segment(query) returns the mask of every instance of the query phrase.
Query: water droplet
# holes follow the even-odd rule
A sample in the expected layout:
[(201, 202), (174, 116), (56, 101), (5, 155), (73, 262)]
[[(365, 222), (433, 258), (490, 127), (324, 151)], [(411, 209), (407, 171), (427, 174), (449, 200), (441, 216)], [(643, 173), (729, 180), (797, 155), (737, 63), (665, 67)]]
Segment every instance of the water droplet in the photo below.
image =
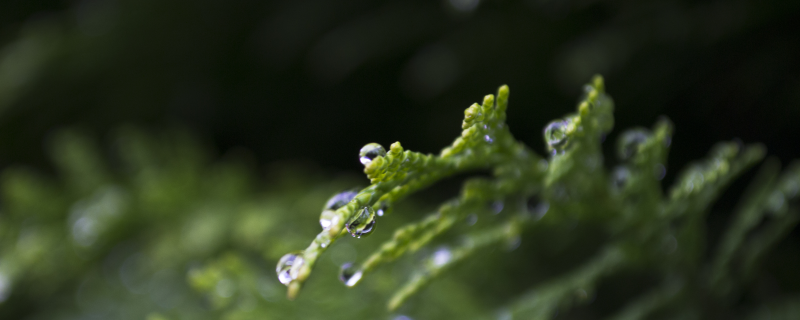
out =
[(541, 219), (545, 215), (549, 209), (549, 203), (540, 199), (537, 195), (532, 195), (527, 199), (526, 204), (528, 212), (537, 220)]
[(332, 210), (334, 211), (346, 205), (359, 193), (355, 191), (344, 191), (339, 193), (338, 193), (333, 196), (327, 201), (323, 210)]
[(624, 188), (626, 184), (627, 184), (629, 180), (631, 175), (630, 170), (626, 167), (622, 166), (618, 166), (613, 170), (611, 179), (613, 187), (618, 190)]
[(318, 244), (319, 242), (320, 247), (325, 248), (331, 243), (331, 238), (329, 234), (327, 233), (320, 233), (315, 239)]
[(491, 203), (491, 209), (494, 214), (497, 214), (501, 212), (504, 208), (504, 202), (500, 200), (498, 200)]
[(449, 249), (442, 247), (444, 248), (440, 248), (436, 251), (434, 253), (431, 259), (431, 263), (432, 263), (434, 267), (441, 267), (451, 261), (452, 255), (451, 251)]
[(377, 216), (379, 216), (381, 217), (386, 214), (390, 211), (390, 208), (387, 202), (385, 201), (381, 203), (381, 204), (376, 212)]
[(373, 231), (376, 220), (375, 217), (376, 216), (375, 211), (372, 207), (368, 206), (364, 206), (347, 222), (346, 227), (349, 233), (354, 237), (358, 238), (369, 235)]
[(568, 143), (567, 129), (571, 121), (567, 120), (561, 121), (562, 120), (557, 120), (550, 123), (545, 127), (544, 131), (544, 135), (545, 141), (550, 149), (556, 151), (563, 151)]
[(473, 213), (466, 217), (466, 223), (468, 226), (472, 226), (473, 225), (477, 222), (478, 218), (477, 214)]
[(384, 147), (379, 144), (375, 143), (370, 143), (361, 148), (359, 155), (360, 162), (364, 165), (368, 164), (373, 160), (378, 157), (382, 157), (386, 155), (386, 151), (385, 151)]
[(643, 143), (649, 138), (650, 134), (646, 130), (642, 129), (633, 129), (624, 132), (620, 137), (618, 141), (618, 157), (622, 160), (626, 160), (633, 156), (638, 150), (639, 146)]
[(299, 270), (305, 262), (302, 256), (304, 251), (297, 251), (291, 253), (285, 254), (279, 261), (276, 268), (276, 272), (278, 276), (279, 281), (283, 284), (288, 286), (290, 282), (296, 279), (298, 275)]
[(656, 164), (654, 170), (654, 174), (657, 180), (661, 180), (665, 177), (666, 173), (666, 169), (664, 165), (659, 163), (660, 164)]
[(332, 210), (323, 210), (323, 211), (320, 216), (320, 224), (323, 230), (327, 230), (334, 224), (335, 220), (336, 220), (340, 219), (338, 215)]
[(358, 283), (363, 276), (363, 272), (356, 267), (353, 263), (348, 263), (343, 264), (340, 269), (339, 280), (343, 282), (347, 287), (352, 287)]
[(493, 143), (493, 141), (494, 141), (492, 137), (488, 135), (485, 135), (484, 138), (485, 141), (489, 143)]

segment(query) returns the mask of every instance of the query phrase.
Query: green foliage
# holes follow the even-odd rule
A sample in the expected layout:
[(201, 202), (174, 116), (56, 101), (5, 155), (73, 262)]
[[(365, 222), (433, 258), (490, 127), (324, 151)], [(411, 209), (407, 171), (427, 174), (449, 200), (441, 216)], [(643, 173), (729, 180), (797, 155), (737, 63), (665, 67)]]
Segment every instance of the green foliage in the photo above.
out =
[[(793, 164), (781, 174), (778, 162), (767, 159), (734, 213), (729, 226), (713, 249), (706, 249), (706, 219), (712, 205), (734, 178), (765, 157), (763, 145), (717, 144), (706, 158), (688, 166), (665, 193), (661, 187), (673, 128), (669, 121), (661, 120), (650, 130), (639, 128), (620, 134), (618, 152), (622, 165), (607, 170), (600, 143), (613, 127), (613, 102), (599, 76), (588, 85), (575, 113), (549, 124), (544, 132), (549, 154), (543, 158), (515, 139), (505, 122), (509, 93), (507, 86), (466, 109), (461, 135), (437, 156), (412, 152), (395, 143), (386, 151), (371, 147), (361, 151), (370, 186), (325, 203), (327, 198), (360, 183), (350, 177), (324, 178), (311, 168), (282, 165), (268, 170), (269, 178), (262, 181), (245, 154), (232, 152), (216, 162), (196, 140), (180, 130), (151, 135), (132, 127), (119, 128), (106, 151), (86, 133), (74, 130), (59, 131), (47, 144), (56, 178), (25, 167), (7, 168), (0, 177), (0, 318), (63, 319), (100, 317), (118, 319), (318, 319), (387, 318), (386, 307), (420, 319), (455, 318), (547, 319), (559, 314), (586, 319), (605, 317), (624, 319), (685, 317), (715, 318), (745, 304), (747, 317), (763, 319), (762, 301), (748, 297), (770, 250), (797, 225), (800, 165)], [(432, 209), (409, 196), (447, 178), (483, 170), (492, 174), (466, 179), (458, 196)], [(311, 244), (282, 268), (292, 301), (286, 300), (272, 269), (284, 253), (299, 249), (312, 237)], [(768, 303), (775, 317), (797, 317), (797, 297), (788, 296)], [(614, 287), (636, 287), (617, 304), (593, 300), (610, 280)], [(341, 270), (345, 284), (356, 287), (345, 292), (335, 275), (341, 264), (358, 261)], [(637, 287), (618, 279), (649, 279)], [(322, 210), (322, 232), (314, 222)], [(580, 314), (589, 307), (604, 311)]]
[[(777, 165), (769, 161), (753, 190), (746, 197), (712, 263), (703, 260), (703, 220), (709, 208), (732, 179), (764, 157), (764, 147), (757, 145), (744, 146), (734, 142), (717, 144), (707, 158), (687, 168), (666, 195), (661, 191), (660, 182), (664, 175), (668, 149), (671, 143), (672, 125), (668, 120), (660, 120), (651, 131), (639, 128), (622, 133), (617, 152), (624, 164), (608, 172), (604, 169), (601, 142), (613, 126), (613, 101), (605, 92), (602, 78), (598, 76), (585, 89), (585, 95), (578, 104), (576, 113), (550, 123), (544, 130), (545, 141), (552, 154), (547, 162), (514, 139), (504, 123), (509, 95), (508, 86), (500, 87), (496, 103), (492, 94), (466, 109), (461, 136), (437, 156), (404, 151), (398, 142), (392, 144), (389, 152), (365, 162), (364, 171), (373, 184), (357, 194), (348, 204), (338, 208), (329, 228), (324, 228), (306, 250), (290, 255), (298, 259), (290, 268), (291, 281), (287, 282), (289, 299), (296, 297), (303, 282), (307, 280), (316, 261), (344, 232), (345, 224), (368, 207), (377, 210), (453, 174), (485, 167), (493, 172), (492, 178), (476, 178), (465, 181), (460, 196), (442, 205), (435, 213), (395, 231), (394, 236), (356, 268), (348, 267), (340, 278), (350, 287), (363, 280), (367, 273), (410, 252), (415, 252), (471, 214), (488, 215), (492, 204), (501, 204), (507, 213), (491, 225), (465, 234), (461, 244), (436, 251), (389, 300), (388, 309), (393, 310), (453, 265), (471, 257), (478, 249), (508, 245), (534, 224), (555, 225), (578, 221), (597, 224), (604, 232), (605, 243), (596, 256), (571, 272), (538, 286), (510, 305), (510, 314), (526, 318), (547, 319), (557, 314), (559, 309), (585, 301), (599, 280), (622, 270), (657, 270), (663, 284), (622, 311), (619, 318), (641, 318), (672, 303), (689, 303), (698, 297), (712, 296), (721, 306), (730, 305), (737, 289), (746, 284), (761, 255), (798, 222), (797, 207), (785, 203), (797, 200), (800, 180), (800, 166), (794, 164), (776, 184)], [(777, 217), (767, 227), (745, 245), (745, 237), (765, 215)], [(733, 259), (738, 259), (736, 276), (731, 271)], [(683, 312), (703, 312), (684, 305)]]

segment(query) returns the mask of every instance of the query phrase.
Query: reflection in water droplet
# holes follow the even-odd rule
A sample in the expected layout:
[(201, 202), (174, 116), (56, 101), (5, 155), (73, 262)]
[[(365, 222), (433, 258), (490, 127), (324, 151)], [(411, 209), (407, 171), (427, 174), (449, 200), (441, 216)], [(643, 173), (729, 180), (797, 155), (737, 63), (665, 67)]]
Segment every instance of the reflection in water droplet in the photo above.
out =
[(476, 221), (477, 223), (478, 218), (477, 214), (473, 213), (473, 214), (468, 215), (465, 220), (467, 225), (470, 226), (475, 225)]
[(327, 201), (323, 210), (332, 210), (334, 211), (344, 206), (352, 200), (359, 192), (353, 191), (344, 191), (339, 193), (338, 193), (333, 196)]
[(452, 256), (452, 254), (450, 250), (446, 248), (442, 247), (435, 251), (433, 255), (431, 261), (434, 267), (440, 267), (446, 264), (451, 260)]
[(379, 144), (375, 143), (370, 143), (361, 148), (359, 155), (359, 159), (362, 164), (366, 165), (376, 158), (386, 156), (386, 152), (383, 146)]
[(665, 177), (666, 173), (666, 169), (664, 165), (659, 163), (660, 164), (656, 164), (654, 170), (654, 174), (657, 180), (661, 180)]
[(363, 272), (356, 267), (353, 263), (347, 263), (341, 265), (339, 276), (339, 280), (347, 286), (352, 287), (358, 283), (363, 276)]
[(302, 256), (304, 252), (300, 251), (296, 251), (296, 252), (285, 254), (279, 261), (276, 268), (276, 272), (278, 276), (279, 281), (283, 284), (288, 286), (290, 282), (296, 279), (298, 275), (299, 270), (305, 262)]
[(544, 137), (545, 141), (550, 149), (556, 151), (563, 151), (568, 143), (567, 129), (571, 121), (567, 120), (561, 121), (557, 120), (550, 123), (545, 127), (544, 132)]
[(624, 132), (620, 137), (618, 141), (618, 157), (622, 160), (626, 160), (633, 156), (638, 150), (639, 146), (647, 140), (650, 135), (649, 132), (643, 129), (633, 129)]
[(372, 207), (368, 206), (364, 206), (347, 222), (346, 227), (349, 233), (354, 237), (358, 238), (369, 235), (373, 231), (376, 220), (375, 217), (376, 216), (375, 211)]

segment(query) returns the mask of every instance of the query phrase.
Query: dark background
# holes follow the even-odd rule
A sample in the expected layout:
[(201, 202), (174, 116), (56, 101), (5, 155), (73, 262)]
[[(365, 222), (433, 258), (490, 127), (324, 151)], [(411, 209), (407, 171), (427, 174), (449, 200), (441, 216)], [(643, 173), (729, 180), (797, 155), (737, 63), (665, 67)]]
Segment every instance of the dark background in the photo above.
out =
[(0, 81), (5, 93), (0, 102), (0, 164), (29, 163), (45, 167), (42, 143), (54, 128), (77, 125), (100, 136), (123, 123), (151, 127), (186, 126), (223, 152), (238, 145), (252, 151), (260, 164), (284, 159), (311, 161), (331, 170), (360, 171), (356, 155), (361, 145), (374, 141), (386, 145), (400, 140), (407, 149), (435, 153), (457, 136), (463, 109), (507, 83), (512, 92), (508, 123), (517, 137), (542, 152), (541, 130), (547, 122), (573, 110), (582, 86), (595, 73), (603, 74), (616, 103), (617, 131), (634, 126), (651, 126), (660, 114), (670, 117), (677, 126), (671, 159), (672, 169), (704, 155), (714, 142), (738, 137), (747, 142), (764, 142), (771, 153), (786, 161), (798, 157), (796, 144), (800, 128), (794, 124), (800, 116), (800, 34), (797, 25), (799, 3), (791, 1), (534, 1), (239, 1), (12, 1), (0, 3), (0, 31), (6, 75)]

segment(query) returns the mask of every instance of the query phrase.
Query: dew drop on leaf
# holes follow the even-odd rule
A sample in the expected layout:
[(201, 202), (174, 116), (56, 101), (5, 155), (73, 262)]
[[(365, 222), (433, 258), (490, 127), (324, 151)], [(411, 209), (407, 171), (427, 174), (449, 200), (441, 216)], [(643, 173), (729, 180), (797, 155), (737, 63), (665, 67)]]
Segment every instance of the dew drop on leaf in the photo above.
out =
[(297, 251), (291, 253), (285, 254), (279, 261), (277, 265), (276, 270), (277, 275), (280, 282), (285, 285), (289, 285), (289, 283), (297, 278), (299, 269), (305, 262), (302, 256), (304, 251)]
[(567, 129), (570, 122), (569, 120), (557, 120), (550, 123), (545, 127), (544, 132), (545, 143), (546, 142), (550, 149), (558, 151), (563, 151), (566, 146), (568, 142)]
[(344, 206), (352, 200), (359, 192), (353, 191), (344, 191), (339, 193), (338, 193), (333, 196), (327, 201), (323, 210), (332, 210), (334, 211)]
[(321, 213), (320, 218), (320, 224), (323, 230), (327, 230), (337, 221), (333, 221), (340, 217), (336, 215), (335, 211), (326, 209)]
[(650, 135), (646, 130), (642, 129), (631, 129), (623, 132), (618, 141), (618, 157), (622, 160), (626, 160), (630, 158), (638, 152), (639, 146), (647, 140)]
[(339, 280), (347, 286), (352, 287), (358, 283), (362, 277), (363, 272), (356, 267), (353, 263), (345, 263), (341, 266), (339, 276)]
[(390, 208), (387, 202), (383, 201), (376, 212), (377, 216), (382, 216), (390, 211)]
[(375, 211), (372, 207), (368, 206), (364, 206), (347, 222), (346, 227), (349, 233), (354, 237), (359, 238), (368, 235), (373, 231), (376, 220), (375, 218), (376, 216)]
[(386, 155), (386, 151), (382, 145), (375, 143), (370, 143), (362, 147), (359, 154), (359, 159), (362, 164), (365, 165), (369, 164), (371, 161), (378, 157), (382, 157)]

